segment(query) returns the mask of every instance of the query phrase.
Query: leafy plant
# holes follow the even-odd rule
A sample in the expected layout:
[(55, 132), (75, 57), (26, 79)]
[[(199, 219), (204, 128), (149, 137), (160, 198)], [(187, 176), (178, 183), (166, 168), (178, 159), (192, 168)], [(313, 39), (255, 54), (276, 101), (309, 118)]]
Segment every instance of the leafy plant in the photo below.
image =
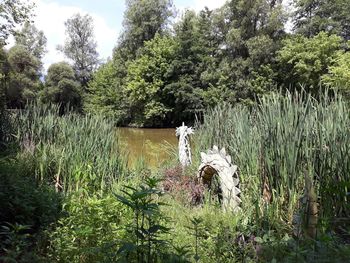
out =
[(74, 195), (70, 195), (64, 205), (64, 212), (65, 216), (58, 221), (53, 230), (48, 232), (50, 243), (48, 249), (48, 255), (51, 261), (88, 263), (101, 262), (113, 262), (116, 260), (115, 253), (118, 239), (122, 238), (125, 234), (121, 227), (129, 222), (131, 219), (130, 213), (118, 203), (112, 195), (97, 196), (99, 195), (87, 196), (78, 190)]
[(188, 228), (194, 232), (192, 234), (195, 238), (195, 251), (194, 260), (197, 262), (199, 262), (200, 258), (198, 251), (199, 244), (200, 238), (200, 231), (202, 227), (201, 223), (202, 225), (203, 220), (200, 218), (195, 217), (190, 220), (192, 225), (192, 226)]
[(165, 204), (156, 199), (163, 195), (160, 190), (156, 188), (159, 180), (154, 178), (147, 178), (144, 185), (137, 187), (125, 186), (125, 190), (121, 190), (125, 195), (116, 195), (116, 199), (133, 211), (133, 219), (132, 223), (126, 226), (127, 230), (131, 235), (129, 240), (123, 240), (118, 252), (121, 260), (134, 260), (137, 262), (156, 262), (162, 253), (161, 247), (166, 247), (169, 243), (165, 240), (161, 238), (162, 234), (168, 233), (169, 229), (162, 223), (165, 218), (162, 214), (160, 208)]
[(9, 223), (6, 225), (1, 226), (0, 235), (1, 235), (0, 240), (4, 240), (3, 241), (0, 246), (0, 260), (5, 263), (10, 262), (28, 262), (31, 260), (35, 260), (35, 254), (30, 252), (29, 253), (31, 244), (30, 239), (29, 241), (31, 235), (27, 232), (30, 230), (30, 226), (18, 224), (17, 222), (13, 224)]
[(44, 231), (61, 216), (61, 195), (45, 185), (37, 185), (32, 176), (33, 169), (28, 161), (12, 159), (8, 157), (0, 160), (0, 226), (1, 230), (0, 241), (0, 250), (1, 262), (35, 262), (39, 262), (39, 251), (45, 248), (47, 235), (45, 235)]

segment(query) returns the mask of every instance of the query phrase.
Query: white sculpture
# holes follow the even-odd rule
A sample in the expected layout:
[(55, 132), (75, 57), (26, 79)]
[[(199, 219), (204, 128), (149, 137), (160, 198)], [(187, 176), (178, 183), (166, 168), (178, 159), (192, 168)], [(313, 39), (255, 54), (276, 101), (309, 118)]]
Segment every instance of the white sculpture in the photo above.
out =
[(190, 165), (192, 163), (191, 156), (191, 152), (189, 140), (189, 135), (193, 134), (194, 132), (193, 128), (191, 127), (187, 127), (183, 122), (181, 126), (176, 129), (176, 136), (178, 137), (179, 143), (179, 160), (183, 167)]
[(241, 200), (239, 197), (240, 192), (239, 186), (238, 167), (232, 164), (232, 160), (230, 155), (226, 155), (226, 151), (224, 147), (219, 151), (218, 147), (214, 146), (212, 150), (210, 150), (206, 153), (201, 152), (201, 164), (198, 170), (198, 177), (202, 179), (203, 183), (210, 186), (212, 178), (216, 174), (218, 175), (222, 192), (222, 201), (223, 209), (227, 211), (231, 211), (235, 212), (240, 210), (240, 206)]

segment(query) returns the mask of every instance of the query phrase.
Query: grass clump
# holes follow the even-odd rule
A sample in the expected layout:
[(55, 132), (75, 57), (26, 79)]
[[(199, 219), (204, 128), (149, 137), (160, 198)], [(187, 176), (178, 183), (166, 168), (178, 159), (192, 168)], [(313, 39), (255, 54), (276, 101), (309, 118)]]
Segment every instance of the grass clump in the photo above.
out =
[[(1, 199), (0, 226), (0, 262), (47, 262), (47, 257), (53, 262), (65, 260), (74, 252), (80, 258), (87, 252), (83, 248), (97, 249), (101, 244), (105, 244), (104, 240), (112, 240), (104, 236), (105, 226), (114, 221), (119, 222), (109, 215), (116, 211), (105, 195), (117, 181), (122, 178), (126, 170), (123, 159), (119, 153), (118, 140), (113, 124), (100, 116), (83, 116), (72, 113), (60, 115), (58, 106), (38, 105), (34, 104), (29, 106), (24, 110), (12, 113), (7, 125), (11, 129), (6, 133), (7, 138), (4, 145), (5, 150), (0, 161), (0, 195)], [(92, 247), (89, 243), (102, 239)], [(59, 238), (54, 234), (60, 231)], [(70, 226), (69, 230), (61, 224)], [(79, 210), (80, 206), (88, 211)], [(56, 247), (53, 252), (52, 248), (53, 243)], [(95, 227), (99, 227), (101, 231), (97, 231)], [(94, 232), (93, 236), (87, 229)], [(78, 240), (73, 243), (72, 238)], [(55, 256), (62, 255), (60, 259)], [(95, 239), (91, 240), (91, 234)], [(93, 225), (89, 224), (96, 220)]]
[[(349, 233), (349, 224), (350, 209), (348, 195), (350, 184), (350, 138), (349, 134), (350, 114), (347, 102), (337, 96), (330, 98), (327, 93), (318, 101), (303, 93), (276, 94), (263, 98), (258, 105), (252, 108), (240, 105), (236, 106), (225, 104), (208, 111), (204, 118), (204, 122), (199, 128), (196, 140), (197, 155), (215, 145), (226, 147), (234, 162), (239, 167), (242, 193), (242, 211), (246, 224), (241, 226), (236, 230), (248, 237), (254, 237), (256, 255), (260, 258), (269, 261), (274, 259), (295, 262), (296, 258), (285, 256), (295, 255), (298, 262), (320, 262), (320, 257), (327, 258), (328, 253), (324, 253), (327, 247), (333, 247), (333, 251), (350, 250), (346, 244)], [(343, 262), (342, 254), (333, 252), (335, 262)], [(323, 246), (321, 254), (317, 248), (320, 242)], [(308, 254), (298, 253), (298, 249), (304, 249)], [(276, 255), (273, 251), (279, 251)]]
[(31, 159), (35, 168), (35, 177), (38, 181), (47, 183), (54, 184), (58, 191), (69, 192), (80, 190), (92, 192), (108, 189), (116, 180), (121, 178), (126, 170), (124, 160), (119, 153), (118, 140), (113, 124), (100, 116), (81, 116), (71, 113), (61, 116), (59, 114), (59, 107), (42, 105), (29, 105), (27, 109), (19, 112), (14, 119), (16, 130), (16, 139), (26, 157)]

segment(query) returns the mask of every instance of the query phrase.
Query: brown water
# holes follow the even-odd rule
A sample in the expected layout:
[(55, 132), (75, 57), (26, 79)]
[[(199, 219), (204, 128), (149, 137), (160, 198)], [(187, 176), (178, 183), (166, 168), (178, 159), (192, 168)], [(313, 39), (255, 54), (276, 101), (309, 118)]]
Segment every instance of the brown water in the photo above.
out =
[(175, 133), (175, 129), (155, 129), (133, 128), (118, 128), (117, 130), (120, 135), (122, 148), (127, 155), (128, 153), (128, 164), (130, 168), (134, 167), (139, 160), (143, 159), (148, 167), (152, 168), (156, 168), (160, 166), (163, 162), (169, 160), (178, 142)]

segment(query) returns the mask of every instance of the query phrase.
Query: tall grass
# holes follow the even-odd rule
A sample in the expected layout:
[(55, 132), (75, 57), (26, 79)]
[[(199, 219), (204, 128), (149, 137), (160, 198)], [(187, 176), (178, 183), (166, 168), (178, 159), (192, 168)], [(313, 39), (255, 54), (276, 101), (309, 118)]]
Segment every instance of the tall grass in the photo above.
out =
[(71, 113), (61, 116), (59, 114), (59, 107), (51, 105), (34, 105), (27, 106), (27, 109), (17, 113), (14, 119), (16, 130), (16, 139), (23, 149), (25, 154), (30, 156), (34, 166), (36, 179), (45, 183), (54, 183), (57, 189), (65, 192), (69, 192), (78, 190), (95, 191), (103, 190), (107, 188), (116, 180), (122, 176), (125, 170), (124, 160), (119, 152), (119, 148), (118, 139), (113, 124), (104, 118), (97, 116), (82, 116)]
[(210, 148), (215, 144), (221, 147), (226, 147), (240, 170), (243, 205), (246, 210), (251, 210), (260, 223), (265, 224), (264, 218), (268, 217), (268, 224), (278, 223), (282, 221), (290, 224), (298, 208), (299, 200), (303, 194), (305, 186), (305, 177), (311, 178), (319, 198), (320, 214), (323, 218), (350, 217), (349, 195), (350, 183), (350, 119), (348, 104), (341, 98), (336, 96), (331, 99), (326, 93), (320, 101), (316, 101), (310, 95), (294, 93), (284, 96), (276, 94), (263, 98), (257, 107), (251, 108), (240, 106), (232, 106), (225, 104), (208, 111), (204, 118), (204, 123), (200, 127), (195, 148), (202, 151)]

